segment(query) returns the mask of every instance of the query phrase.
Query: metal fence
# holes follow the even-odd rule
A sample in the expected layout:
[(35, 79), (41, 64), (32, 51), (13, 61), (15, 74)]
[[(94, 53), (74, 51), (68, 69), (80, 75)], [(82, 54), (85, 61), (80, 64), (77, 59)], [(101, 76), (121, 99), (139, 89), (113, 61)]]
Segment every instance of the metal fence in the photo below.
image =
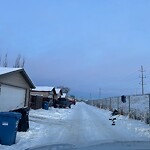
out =
[(98, 100), (89, 100), (86, 102), (87, 104), (95, 106), (102, 109), (107, 109), (111, 111), (115, 110), (115, 109), (119, 111), (120, 114), (124, 115), (128, 116), (127, 115), (131, 118), (139, 120), (145, 121), (145, 123), (150, 124), (150, 94), (147, 94), (143, 95), (135, 95), (125, 96), (123, 100), (123, 96), (115, 97), (106, 98)]

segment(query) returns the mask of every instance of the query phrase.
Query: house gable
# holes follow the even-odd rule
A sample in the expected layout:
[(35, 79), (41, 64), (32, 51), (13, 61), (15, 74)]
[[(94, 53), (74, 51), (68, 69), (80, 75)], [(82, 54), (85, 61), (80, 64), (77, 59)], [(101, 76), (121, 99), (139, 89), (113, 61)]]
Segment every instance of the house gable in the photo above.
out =
[(30, 88), (30, 86), (26, 81), (24, 77), (22, 76), (20, 72), (13, 72), (15, 73), (8, 74), (1, 76), (0, 77), (0, 82), (1, 84), (5, 84), (14, 86), (23, 88), (28, 89)]
[[(27, 74), (24, 69), (20, 68), (10, 68), (0, 67), (0, 82), (4, 82), (4, 83), (13, 85), (18, 86), (24, 87), (24, 88), (26, 87), (35, 88), (35, 87), (31, 80)], [(15, 85), (14, 83), (15, 81)]]

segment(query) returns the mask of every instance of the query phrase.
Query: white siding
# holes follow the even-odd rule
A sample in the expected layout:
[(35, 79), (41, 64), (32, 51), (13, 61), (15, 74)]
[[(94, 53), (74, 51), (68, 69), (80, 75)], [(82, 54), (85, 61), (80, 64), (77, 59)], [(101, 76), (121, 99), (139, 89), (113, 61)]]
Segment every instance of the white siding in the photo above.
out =
[(17, 86), (15, 87), (21, 88), (26, 90), (26, 94), (25, 98), (26, 97), (24, 101), (24, 105), (28, 106), (29, 100), (29, 98), (30, 94), (29, 96), (30, 87), (26, 81), (25, 80), (23, 76), (18, 72), (14, 73), (2, 76), (0, 79), (0, 84), (3, 84), (11, 86), (11, 85), (13, 86)]
[(1, 84), (0, 91), (0, 111), (7, 111), (12, 110), (18, 108), (24, 107), (25, 97), (26, 94), (26, 90), (22, 88), (19, 88), (11, 86)]

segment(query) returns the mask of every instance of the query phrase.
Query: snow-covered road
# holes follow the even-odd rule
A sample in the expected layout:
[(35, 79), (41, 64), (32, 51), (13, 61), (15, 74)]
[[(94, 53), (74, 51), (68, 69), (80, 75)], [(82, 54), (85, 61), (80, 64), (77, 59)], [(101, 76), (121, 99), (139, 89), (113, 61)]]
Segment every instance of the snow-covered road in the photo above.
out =
[(79, 103), (77, 108), (76, 106), (71, 114), (68, 117), (66, 125), (64, 126), (63, 130), (60, 131), (60, 136), (61, 134), (60, 141), (62, 138), (62, 142), (66, 143), (67, 142), (75, 144), (90, 143), (102, 141), (114, 140), (125, 141), (138, 141), (144, 140), (148, 139), (144, 135), (139, 133), (134, 130), (129, 130), (128, 126), (125, 123), (125, 118), (119, 116), (117, 119), (116, 124), (115, 126), (112, 126), (112, 121), (109, 120), (110, 116), (110, 112), (104, 110), (100, 110), (94, 107), (89, 106), (83, 103)]
[(30, 110), (30, 130), (27, 132), (18, 132), (17, 135), (16, 144), (11, 146), (6, 146), (0, 145), (0, 149), (7, 150), (23, 150), (29, 147), (40, 145), (54, 144), (59, 143), (59, 144), (64, 143), (78, 145), (90, 144), (97, 143), (105, 141), (110, 141), (114, 140), (121, 141), (137, 141), (150, 140), (150, 127), (142, 122), (129, 119), (127, 117), (121, 116), (118, 117), (115, 126), (110, 125), (113, 123), (109, 119), (111, 112), (105, 110), (101, 110), (92, 106), (90, 106), (84, 103), (78, 103), (70, 109), (57, 109), (51, 108), (48, 110)]

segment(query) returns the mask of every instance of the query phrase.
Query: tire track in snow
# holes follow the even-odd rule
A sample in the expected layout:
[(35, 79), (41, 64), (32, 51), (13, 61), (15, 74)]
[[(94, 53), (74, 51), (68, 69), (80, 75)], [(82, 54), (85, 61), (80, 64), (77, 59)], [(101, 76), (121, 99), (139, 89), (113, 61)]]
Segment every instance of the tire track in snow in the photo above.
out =
[(110, 124), (112, 123), (109, 119), (109, 114), (107, 110), (107, 114), (104, 110), (97, 109), (94, 107), (81, 103), (79, 103), (78, 106), (73, 108), (72, 112), (68, 118), (68, 121), (59, 134), (59, 140), (62, 142), (73, 144), (85, 144), (90, 142), (91, 143), (101, 141), (136, 141), (141, 140), (141, 137), (140, 137), (133, 131), (128, 130), (125, 126), (122, 126), (122, 124), (119, 124), (119, 120), (114, 127)]

